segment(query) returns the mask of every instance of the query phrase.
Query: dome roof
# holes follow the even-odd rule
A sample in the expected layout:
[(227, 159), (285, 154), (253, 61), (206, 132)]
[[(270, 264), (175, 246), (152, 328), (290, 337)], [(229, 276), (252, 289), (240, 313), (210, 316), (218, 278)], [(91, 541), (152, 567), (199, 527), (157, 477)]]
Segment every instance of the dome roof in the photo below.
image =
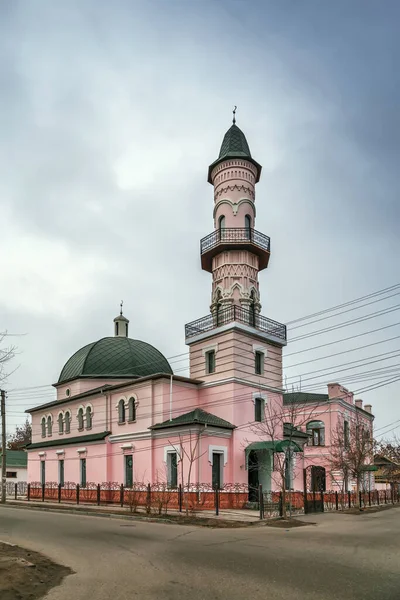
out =
[(231, 158), (242, 159), (248, 160), (250, 162), (257, 168), (257, 182), (259, 179), (261, 171), (261, 166), (252, 158), (249, 146), (245, 136), (239, 127), (234, 123), (225, 134), (220, 150), (218, 159), (211, 164), (209, 168), (208, 181), (212, 184), (211, 175), (212, 170), (220, 163)]
[(166, 358), (156, 348), (145, 342), (125, 337), (106, 337), (94, 342), (90, 343), (79, 350), (66, 362), (61, 372), (58, 384), (79, 377), (86, 378), (99, 377), (103, 378), (112, 377), (140, 377), (160, 373), (172, 374), (172, 370)]

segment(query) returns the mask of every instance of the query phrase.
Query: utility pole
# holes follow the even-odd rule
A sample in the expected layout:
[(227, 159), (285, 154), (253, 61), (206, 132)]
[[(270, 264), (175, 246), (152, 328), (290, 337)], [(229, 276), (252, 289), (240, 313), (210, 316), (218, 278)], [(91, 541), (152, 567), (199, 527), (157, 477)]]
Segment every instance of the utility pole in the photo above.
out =
[(6, 503), (6, 418), (5, 395), (6, 395), (4, 390), (0, 390), (1, 403), (1, 407), (2, 431), (2, 459), (1, 482), (1, 503)]

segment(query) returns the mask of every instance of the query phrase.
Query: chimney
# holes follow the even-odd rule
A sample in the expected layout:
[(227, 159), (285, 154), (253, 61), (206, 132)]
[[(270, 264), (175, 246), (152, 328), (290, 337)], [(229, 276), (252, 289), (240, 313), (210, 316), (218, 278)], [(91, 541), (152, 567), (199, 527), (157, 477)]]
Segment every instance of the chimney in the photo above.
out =
[(356, 399), (355, 402), (355, 406), (358, 408), (362, 409), (363, 407), (363, 400), (361, 399)]
[(369, 413), (372, 413), (372, 405), (368, 404), (364, 406), (364, 410)]

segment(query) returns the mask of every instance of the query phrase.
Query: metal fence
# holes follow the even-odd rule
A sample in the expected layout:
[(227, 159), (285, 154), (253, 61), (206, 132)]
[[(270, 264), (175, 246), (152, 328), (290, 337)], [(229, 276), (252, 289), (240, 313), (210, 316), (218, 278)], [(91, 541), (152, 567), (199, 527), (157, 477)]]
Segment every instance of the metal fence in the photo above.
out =
[(214, 512), (218, 515), (221, 511), (251, 509), (259, 512), (260, 518), (272, 518), (287, 515), (298, 515), (316, 512), (340, 511), (357, 507), (361, 508), (400, 503), (400, 496), (398, 490), (380, 490), (356, 492), (342, 492), (332, 491), (318, 492), (286, 491), (284, 495), (280, 492), (264, 492), (261, 486), (250, 490), (247, 484), (229, 484), (214, 490), (210, 484), (199, 484), (188, 486), (180, 485), (172, 490), (166, 483), (145, 484), (136, 482), (130, 487), (114, 482), (88, 483), (84, 486), (71, 482), (66, 482), (62, 485), (55, 482), (49, 482), (42, 484), (35, 482), (28, 484), (21, 482), (15, 484), (7, 482), (7, 494), (17, 497), (26, 496), (28, 501), (34, 501), (98, 505), (96, 506), (118, 505), (134, 512), (141, 508), (148, 512), (163, 514), (170, 510), (195, 512), (205, 510)]

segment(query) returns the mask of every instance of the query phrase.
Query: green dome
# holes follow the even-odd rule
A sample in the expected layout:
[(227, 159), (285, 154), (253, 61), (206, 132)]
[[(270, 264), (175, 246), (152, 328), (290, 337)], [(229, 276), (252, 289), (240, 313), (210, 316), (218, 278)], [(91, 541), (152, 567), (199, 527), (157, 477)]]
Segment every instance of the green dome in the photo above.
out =
[(145, 342), (124, 337), (106, 337), (95, 342), (88, 344), (76, 352), (66, 363), (61, 372), (58, 383), (81, 377), (86, 378), (100, 377), (104, 378), (113, 377), (117, 378), (124, 377), (140, 377), (160, 373), (172, 374), (172, 370), (166, 358), (156, 348)]
[(256, 181), (258, 181), (261, 173), (261, 166), (252, 157), (248, 143), (244, 134), (236, 124), (233, 124), (225, 134), (221, 147), (218, 159), (211, 164), (209, 168), (208, 181), (212, 184), (211, 173), (215, 166), (224, 161), (230, 158), (235, 159), (245, 159), (252, 163), (257, 169), (257, 177)]

